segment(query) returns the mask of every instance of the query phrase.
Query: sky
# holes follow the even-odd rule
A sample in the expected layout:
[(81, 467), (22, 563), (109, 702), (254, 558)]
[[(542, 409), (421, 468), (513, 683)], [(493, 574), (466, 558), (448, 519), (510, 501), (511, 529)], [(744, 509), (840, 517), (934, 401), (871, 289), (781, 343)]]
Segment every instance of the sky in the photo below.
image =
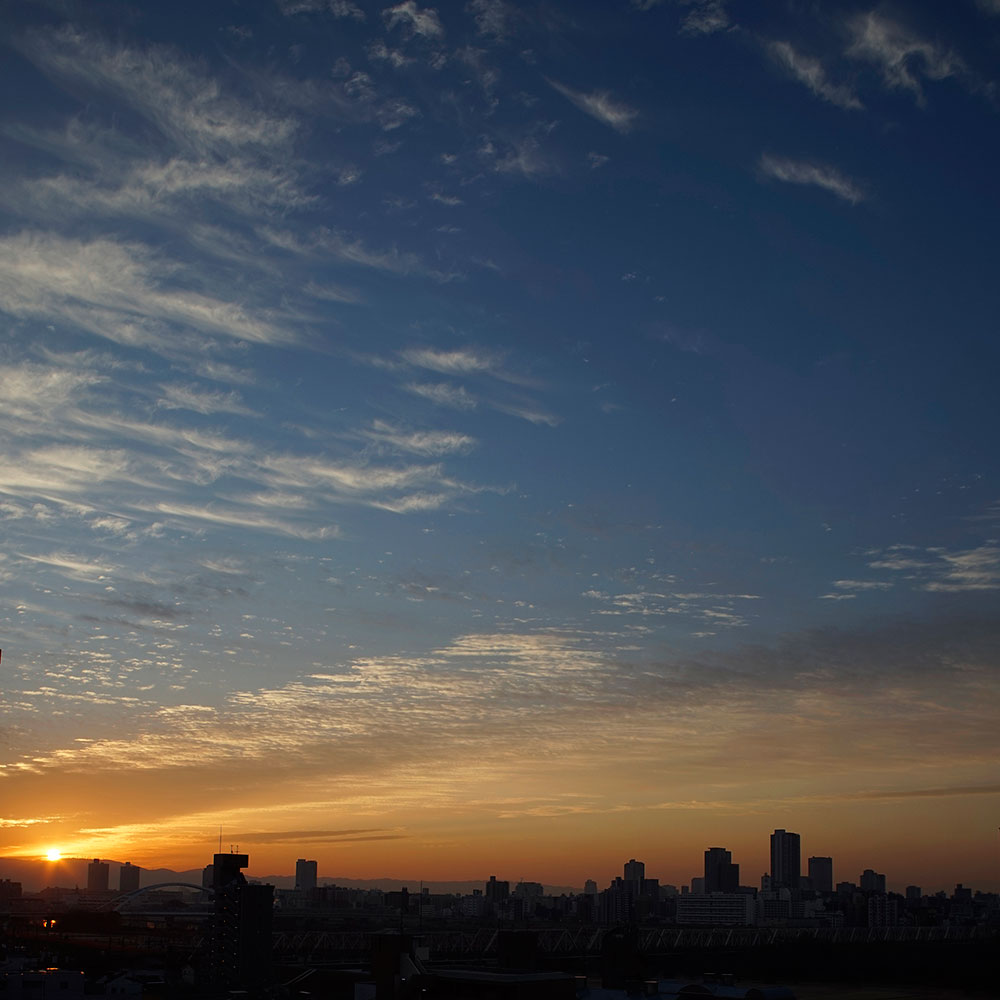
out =
[(729, 847), (750, 886), (768, 869), (768, 834), (777, 826), (801, 833), (803, 857), (832, 855), (838, 882), (872, 866), (894, 886), (999, 888), (1000, 548), (997, 281), (1000, 4), (995, 0), (885, 4), (710, 0), (237, 1), (205, 4), (10, 0), (0, 11), (0, 856), (37, 858), (47, 850), (180, 869), (206, 864), (221, 838), (250, 854), (250, 873), (292, 872), (295, 857), (317, 858), (321, 876), (520, 879), (603, 886), (633, 856), (664, 882), (688, 882), (709, 845)]

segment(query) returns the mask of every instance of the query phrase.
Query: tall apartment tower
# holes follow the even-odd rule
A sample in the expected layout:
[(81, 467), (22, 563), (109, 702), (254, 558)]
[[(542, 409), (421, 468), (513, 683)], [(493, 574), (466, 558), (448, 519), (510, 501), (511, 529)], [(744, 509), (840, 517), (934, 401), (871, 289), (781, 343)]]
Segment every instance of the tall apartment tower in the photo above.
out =
[(317, 886), (317, 861), (313, 860), (297, 859), (295, 873), (295, 890), (314, 890)]
[(109, 864), (96, 858), (88, 864), (88, 878), (87, 885), (88, 891), (107, 891), (109, 887)]
[(643, 862), (631, 859), (625, 863), (623, 877), (625, 882), (637, 882), (641, 883), (645, 876), (645, 866)]
[(739, 865), (732, 862), (731, 852), (723, 848), (717, 847), (711, 847), (705, 851), (704, 860), (704, 891), (708, 893), (717, 892), (736, 893), (739, 887)]
[(779, 888), (798, 889), (801, 875), (800, 856), (800, 837), (797, 833), (787, 832), (783, 829), (776, 829), (770, 838), (771, 872), (771, 889)]
[(270, 981), (272, 968), (273, 885), (248, 884), (241, 870), (249, 865), (247, 854), (214, 854), (213, 861), (213, 915), (209, 930), (209, 976), (214, 987), (228, 990), (253, 988), (258, 989)]
[(133, 892), (139, 889), (141, 867), (132, 865), (129, 861), (119, 868), (119, 892)]
[(484, 887), (484, 894), (487, 901), (494, 904), (505, 904), (510, 895), (509, 880), (497, 880), (495, 876), (491, 875), (488, 882)]
[(884, 894), (886, 891), (886, 876), (871, 869), (865, 869), (859, 877), (859, 887), (862, 892)]
[(808, 862), (808, 876), (810, 880), (812, 889), (819, 892), (828, 893), (833, 893), (833, 862), (831, 857), (809, 857)]

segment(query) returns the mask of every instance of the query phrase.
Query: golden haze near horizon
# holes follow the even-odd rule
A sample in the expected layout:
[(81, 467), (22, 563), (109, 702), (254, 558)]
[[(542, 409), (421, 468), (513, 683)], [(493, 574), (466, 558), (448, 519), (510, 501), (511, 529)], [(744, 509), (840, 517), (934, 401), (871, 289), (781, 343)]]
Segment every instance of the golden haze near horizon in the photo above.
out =
[[(911, 797), (808, 794), (799, 783), (771, 781), (767, 798), (745, 801), (738, 786), (706, 787), (689, 778), (675, 801), (662, 801), (635, 775), (608, 765), (602, 773), (583, 774), (564, 759), (553, 757), (548, 782), (528, 790), (524, 773), (500, 782), (502, 770), (514, 771), (514, 761), (454, 764), (441, 776), (412, 774), (406, 784), (368, 778), (349, 790), (311, 775), (257, 773), (251, 762), (216, 769), (170, 768), (124, 771), (74, 787), (74, 774), (10, 774), (4, 783), (39, 814), (29, 826), (0, 829), (6, 856), (42, 858), (56, 850), (66, 859), (102, 857), (152, 868), (201, 868), (218, 848), (218, 820), (223, 820), (223, 851), (236, 844), (250, 856), (251, 876), (291, 873), (296, 857), (317, 858), (322, 877), (443, 881), (497, 877), (579, 887), (590, 877), (605, 885), (631, 856), (645, 861), (649, 875), (680, 886), (701, 873), (703, 851), (710, 846), (726, 846), (741, 866), (741, 884), (756, 885), (769, 866), (768, 834), (779, 826), (801, 833), (803, 866), (810, 855), (833, 856), (836, 880), (855, 881), (864, 867), (886, 872), (890, 889), (916, 883), (933, 892), (961, 882), (984, 890), (996, 886), (996, 829), (986, 825), (990, 791), (970, 788), (960, 795), (932, 789)], [(62, 817), (50, 812), (53, 801), (63, 806)], [(326, 802), (321, 793), (341, 798)]]

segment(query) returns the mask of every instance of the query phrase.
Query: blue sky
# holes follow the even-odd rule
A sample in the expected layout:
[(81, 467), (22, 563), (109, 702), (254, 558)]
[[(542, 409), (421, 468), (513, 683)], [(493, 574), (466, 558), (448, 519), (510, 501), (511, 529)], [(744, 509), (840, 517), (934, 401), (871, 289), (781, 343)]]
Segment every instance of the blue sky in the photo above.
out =
[[(653, 843), (665, 809), (696, 814), (687, 837), (805, 815), (817, 803), (961, 801), (955, 821), (992, 831), (995, 800), (1000, 499), (996, 404), (997, 60), (1000, 9), (994, 0), (898, 4), (727, 3), (722, 0), (369, 4), (350, 0), (263, 0), (230, 4), (10, 3), (4, 8), (0, 180), (0, 448), (0, 625), (3, 637), (3, 849), (22, 853), (47, 836), (89, 852), (124, 848), (155, 822), (169, 854), (215, 819), (141, 798), (110, 820), (97, 807), (109, 780), (126, 764), (159, 793), (227, 769), (254, 780), (256, 805), (219, 803), (231, 826), (273, 809), (258, 850), (292, 827), (337, 839), (342, 813), (363, 810), (394, 848), (432, 868), (450, 852), (445, 816), (462, 815), (471, 844), (497, 819), (635, 814), (631, 843)], [(323, 796), (288, 779), (295, 766), (322, 776)], [(494, 856), (523, 858), (516, 840), (492, 833)], [(430, 797), (442, 812), (415, 826), (407, 810)], [(893, 811), (888, 832), (913, 820)]]

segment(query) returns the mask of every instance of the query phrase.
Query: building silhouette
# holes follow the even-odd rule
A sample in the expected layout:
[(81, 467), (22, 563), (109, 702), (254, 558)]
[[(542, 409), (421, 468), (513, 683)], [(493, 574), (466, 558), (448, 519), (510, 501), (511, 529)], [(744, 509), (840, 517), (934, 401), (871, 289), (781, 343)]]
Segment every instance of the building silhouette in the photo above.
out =
[(300, 890), (314, 890), (317, 886), (317, 861), (313, 860), (297, 859), (295, 873), (295, 889)]
[(862, 892), (884, 894), (886, 891), (886, 876), (871, 869), (865, 869), (859, 877), (859, 887)]
[(623, 877), (626, 882), (641, 882), (645, 876), (645, 863), (634, 859), (630, 859), (624, 866)]
[(209, 978), (214, 988), (235, 989), (251, 986), (258, 989), (270, 981), (272, 972), (272, 942), (274, 887), (270, 885), (248, 884), (240, 869), (248, 867), (248, 854), (215, 854), (212, 867), (213, 883), (213, 915), (209, 937)]
[(508, 903), (510, 896), (510, 885), (508, 880), (498, 880), (492, 874), (484, 887), (485, 911), (491, 915), (506, 916), (508, 911)]
[(722, 927), (723, 926), (750, 926), (756, 923), (754, 899), (750, 894), (726, 893), (701, 894), (691, 893), (678, 899), (676, 903), (676, 922), (681, 925)]
[(497, 880), (495, 876), (491, 875), (488, 883), (485, 884), (484, 891), (485, 898), (489, 901), (495, 903), (500, 903), (505, 901), (509, 898), (510, 892), (509, 880)]
[(770, 838), (771, 874), (770, 888), (774, 889), (783, 888), (798, 889), (801, 875), (800, 858), (800, 836), (796, 833), (788, 832), (783, 829), (776, 829)]
[(828, 893), (833, 893), (833, 862), (831, 857), (809, 857), (808, 862), (808, 875), (812, 889), (819, 892)]
[(739, 885), (739, 865), (732, 862), (732, 856), (729, 850), (718, 847), (711, 847), (704, 852), (704, 893), (734, 893), (738, 891)]
[(88, 891), (107, 891), (109, 887), (109, 864), (96, 858), (88, 864), (87, 875), (87, 885)]
[(140, 885), (140, 876), (141, 868), (137, 866), (132, 865), (131, 862), (127, 862), (119, 868), (119, 891), (123, 893), (137, 891)]

